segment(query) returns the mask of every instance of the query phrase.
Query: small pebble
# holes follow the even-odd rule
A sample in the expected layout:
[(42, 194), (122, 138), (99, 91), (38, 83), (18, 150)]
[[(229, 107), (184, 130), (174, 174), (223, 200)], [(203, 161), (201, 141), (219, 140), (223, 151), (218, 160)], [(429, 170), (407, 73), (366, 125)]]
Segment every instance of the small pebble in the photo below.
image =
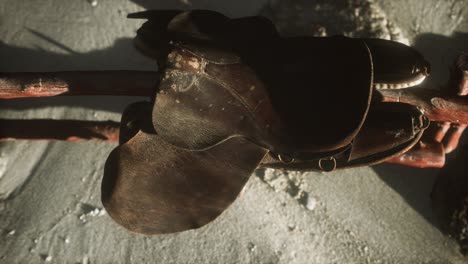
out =
[(255, 251), (256, 247), (256, 245), (251, 242), (249, 242), (247, 246), (248, 250), (251, 252)]
[(88, 2), (92, 7), (96, 7), (98, 5), (98, 1), (96, 0), (88, 0)]
[(13, 236), (16, 232), (15, 230), (11, 230), (7, 235), (9, 236)]
[(7, 169), (8, 161), (8, 157), (6, 156), (2, 153), (0, 155), (0, 179), (4, 176)]
[(313, 197), (309, 196), (308, 198), (307, 196), (306, 207), (309, 210), (313, 210), (315, 209), (317, 204), (317, 200)]
[(94, 210), (89, 213), (89, 215), (94, 216), (92, 217), (99, 215), (100, 211), (100, 209), (96, 208)]

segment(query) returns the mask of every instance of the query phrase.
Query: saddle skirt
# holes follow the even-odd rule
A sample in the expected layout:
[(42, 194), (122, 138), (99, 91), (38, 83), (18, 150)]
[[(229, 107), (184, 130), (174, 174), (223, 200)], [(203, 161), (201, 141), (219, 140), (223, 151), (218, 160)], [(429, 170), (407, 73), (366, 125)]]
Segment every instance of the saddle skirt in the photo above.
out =
[[(268, 167), (282, 169), (323, 171), (374, 164), (403, 153), (417, 143), (428, 124), (427, 118), (415, 107), (397, 103), (379, 103), (375, 94), (376, 86), (388, 83), (399, 87), (418, 82), (428, 73), (428, 65), (419, 53), (406, 46), (383, 40), (354, 39), (342, 37), (319, 38), (307, 37), (281, 38), (273, 24), (265, 18), (257, 17), (231, 19), (212, 11), (198, 11), (184, 12), (168, 10), (141, 13), (131, 16), (149, 19), (138, 32), (135, 44), (141, 51), (157, 59), (161, 76), (153, 102), (136, 104), (129, 107), (122, 116), (121, 143), (111, 154), (107, 160), (102, 187), (102, 201), (112, 218), (131, 231), (149, 234), (170, 233), (200, 227), (216, 218), (233, 202), (244, 186), (249, 176), (258, 167)], [(393, 63), (385, 60), (391, 53), (403, 58)]]

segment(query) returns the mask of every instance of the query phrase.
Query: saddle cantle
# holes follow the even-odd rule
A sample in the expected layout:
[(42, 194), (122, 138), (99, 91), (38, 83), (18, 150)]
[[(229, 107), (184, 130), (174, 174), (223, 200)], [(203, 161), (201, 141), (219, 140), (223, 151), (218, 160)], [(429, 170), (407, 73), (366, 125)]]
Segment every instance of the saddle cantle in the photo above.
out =
[(269, 20), (261, 17), (230, 19), (218, 13), (204, 10), (187, 12), (169, 10), (145, 12), (130, 16), (150, 19), (139, 29), (135, 44), (139, 49), (157, 60), (162, 76), (153, 102), (131, 105), (122, 116), (121, 145), (112, 152), (107, 161), (102, 187), (102, 200), (111, 217), (129, 230), (149, 234), (177, 232), (199, 227), (215, 219), (235, 200), (252, 172), (260, 166), (282, 169), (323, 171), (374, 164), (405, 152), (417, 142), (428, 124), (427, 118), (415, 107), (397, 103), (379, 103), (374, 94), (376, 89), (391, 88), (403, 88), (420, 83), (428, 74), (429, 66), (419, 53), (409, 47), (389, 41), (373, 39), (352, 39), (340, 36), (327, 38), (302, 37), (282, 38)]

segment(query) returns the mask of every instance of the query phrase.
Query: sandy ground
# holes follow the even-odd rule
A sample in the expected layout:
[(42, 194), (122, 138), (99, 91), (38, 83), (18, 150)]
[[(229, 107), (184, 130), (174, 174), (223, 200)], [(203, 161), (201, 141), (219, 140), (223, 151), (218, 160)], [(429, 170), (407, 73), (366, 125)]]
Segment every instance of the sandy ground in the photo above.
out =
[[(0, 144), (0, 263), (320, 263), (468, 263), (459, 253), (455, 243), (443, 236), (434, 224), (429, 195), (437, 170), (408, 168), (387, 164), (329, 173), (284, 173), (272, 170), (259, 170), (251, 178), (239, 199), (213, 223), (199, 229), (172, 235), (146, 236), (130, 234), (115, 224), (101, 207), (99, 190), (105, 158), (116, 145), (110, 144), (53, 142), (9, 142)], [(154, 63), (138, 54), (132, 47), (131, 38), (142, 21), (124, 19), (127, 13), (152, 8), (209, 8), (234, 16), (262, 14), (272, 18), (283, 34), (343, 34), (359, 37), (369, 36), (386, 38), (411, 43), (431, 61), (434, 71), (430, 84), (437, 86), (446, 79), (448, 66), (458, 52), (468, 48), (468, 22), (462, 18), (468, 15), (468, 1), (418, 1), (414, 0), (340, 1), (277, 1), (177, 1), (117, 0), (110, 1), (62, 0), (0, 0), (0, 71), (108, 70), (112, 69), (155, 70)], [(58, 118), (118, 121), (125, 106), (139, 98), (77, 98), (0, 101), (0, 118)]]

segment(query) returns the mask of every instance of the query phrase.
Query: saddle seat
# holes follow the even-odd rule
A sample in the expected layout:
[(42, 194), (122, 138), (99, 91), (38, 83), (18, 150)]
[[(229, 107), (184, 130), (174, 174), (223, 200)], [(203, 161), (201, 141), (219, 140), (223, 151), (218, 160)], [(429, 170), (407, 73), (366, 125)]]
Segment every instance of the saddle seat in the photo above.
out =
[(231, 39), (214, 40), (204, 45), (183, 40), (172, 40), (169, 45), (167, 58), (161, 63), (164, 67), (164, 75), (160, 83), (153, 110), (153, 123), (156, 131), (163, 139), (177, 147), (192, 150), (206, 150), (232, 137), (243, 137), (277, 154), (293, 158), (315, 158), (341, 152), (348, 147), (363, 125), (372, 97), (373, 66), (370, 52), (364, 41), (342, 37), (322, 38), (307, 37), (289, 38), (269, 37), (267, 45), (254, 45), (244, 49), (245, 44), (238, 41), (233, 46)]

